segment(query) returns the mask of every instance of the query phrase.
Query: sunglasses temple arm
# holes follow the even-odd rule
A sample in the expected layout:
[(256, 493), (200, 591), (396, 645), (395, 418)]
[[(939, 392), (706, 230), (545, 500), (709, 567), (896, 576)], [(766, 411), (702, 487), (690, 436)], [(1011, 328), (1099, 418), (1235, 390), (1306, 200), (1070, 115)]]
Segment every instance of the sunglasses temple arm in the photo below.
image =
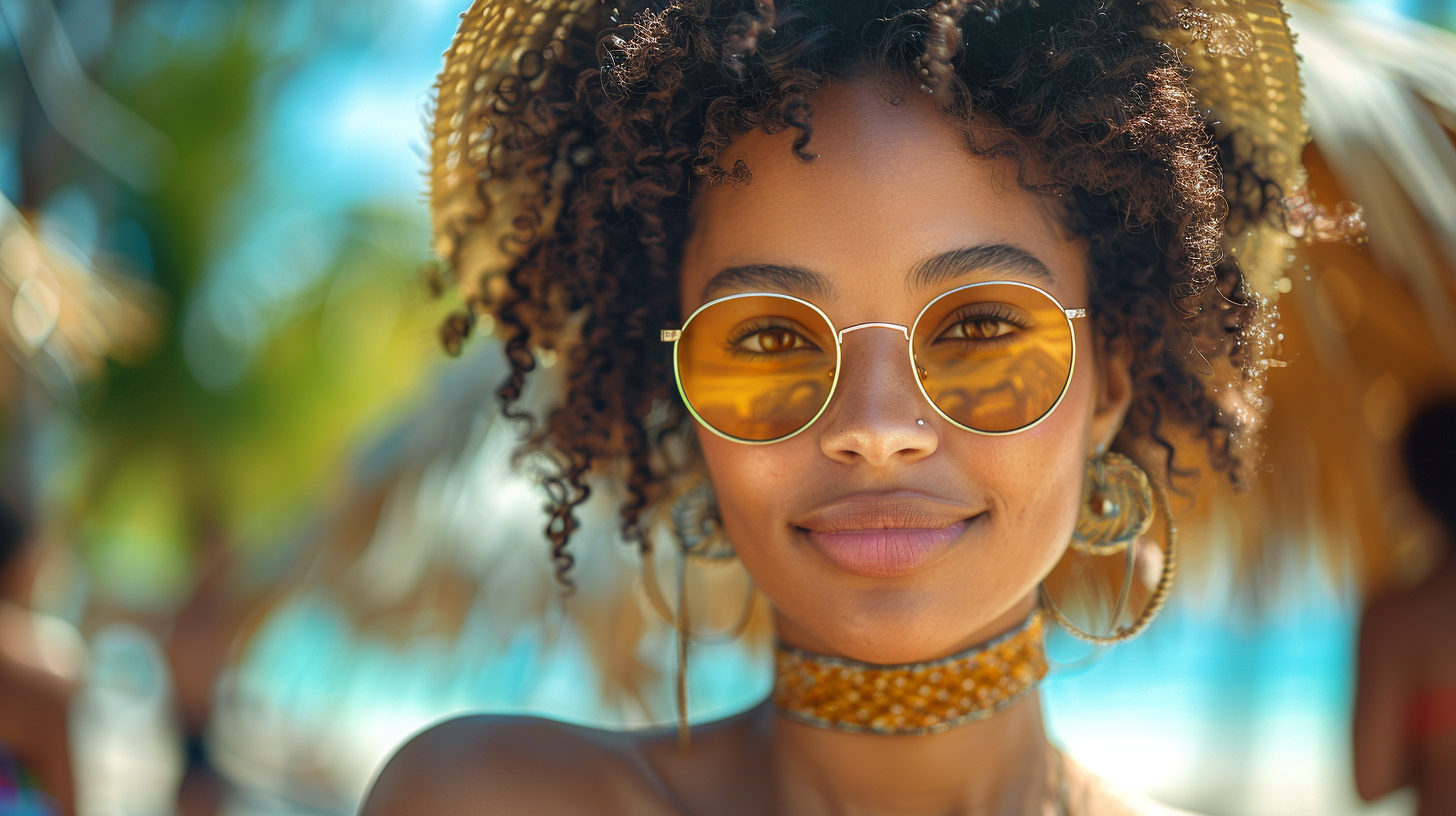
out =
[(665, 329), (660, 331), (660, 340), (663, 342), (675, 342), (680, 338), (682, 331), (677, 329)]

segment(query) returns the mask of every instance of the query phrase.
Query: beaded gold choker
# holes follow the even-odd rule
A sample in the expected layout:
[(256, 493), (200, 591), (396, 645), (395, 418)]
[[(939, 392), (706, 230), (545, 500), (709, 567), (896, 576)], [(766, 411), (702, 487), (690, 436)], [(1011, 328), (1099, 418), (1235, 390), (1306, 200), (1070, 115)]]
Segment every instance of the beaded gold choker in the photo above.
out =
[(776, 648), (775, 706), (788, 717), (816, 727), (853, 732), (901, 735), (933, 734), (989, 717), (1007, 708), (1036, 688), (1047, 671), (1042, 619), (1039, 609), (1016, 629), (956, 655), (934, 661), (897, 665), (880, 665), (815, 654), (779, 643)]

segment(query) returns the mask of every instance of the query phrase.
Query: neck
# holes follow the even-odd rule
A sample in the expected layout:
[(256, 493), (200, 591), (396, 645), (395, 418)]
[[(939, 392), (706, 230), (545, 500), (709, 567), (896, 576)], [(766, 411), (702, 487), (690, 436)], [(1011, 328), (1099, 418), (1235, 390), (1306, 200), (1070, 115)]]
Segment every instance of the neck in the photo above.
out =
[(1051, 800), (1054, 755), (1044, 733), (1038, 696), (1034, 693), (994, 717), (937, 734), (918, 736), (889, 736), (824, 730), (792, 721), (765, 707), (766, 726), (777, 773), (779, 812), (801, 814), (843, 814), (847, 816), (887, 816), (891, 814), (971, 814), (1039, 813), (1042, 804)]
[[(762, 724), (774, 761), (780, 812), (800, 814), (843, 814), (847, 816), (902, 814), (975, 814), (1038, 813), (1053, 796), (1055, 754), (1045, 736), (1037, 693), (1033, 691), (994, 715), (935, 733), (911, 736), (860, 733), (808, 725), (765, 705)], [(994, 623), (979, 640), (988, 640), (1021, 624), (1025, 612)]]

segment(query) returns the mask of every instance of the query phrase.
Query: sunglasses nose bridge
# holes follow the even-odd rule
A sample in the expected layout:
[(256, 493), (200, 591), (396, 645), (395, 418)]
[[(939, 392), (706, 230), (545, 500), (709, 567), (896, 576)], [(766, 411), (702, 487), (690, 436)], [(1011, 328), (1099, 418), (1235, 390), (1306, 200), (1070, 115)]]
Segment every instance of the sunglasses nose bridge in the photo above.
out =
[[(849, 333), (863, 329), (876, 328), (898, 330), (909, 344), (911, 337), (911, 328), (904, 325), (884, 322), (867, 322), (852, 325), (838, 331), (836, 338), (838, 343), (842, 346), (844, 337)], [(923, 378), (924, 373), (917, 363), (915, 367), (917, 375)]]
[[(852, 325), (837, 331), (836, 337), (841, 349), (841, 375), (847, 374), (848, 362), (848, 357), (844, 355), (843, 344), (845, 335), (859, 330), (872, 328), (889, 329), (897, 332), (907, 341), (907, 347), (911, 340), (911, 327), (901, 324), (882, 322), (867, 322)], [(918, 378), (923, 378), (923, 372), (918, 365), (912, 365)], [(862, 371), (852, 376), (861, 376), (866, 372)], [(903, 366), (903, 356), (897, 365)], [(894, 369), (883, 369), (880, 374), (886, 372)], [(889, 357), (885, 362), (889, 363)], [(876, 367), (871, 363), (872, 368)]]
[(910, 338), (910, 329), (906, 325), (881, 322), (867, 322), (849, 326), (839, 331), (836, 340), (842, 344), (845, 335), (852, 332), (870, 328), (881, 328), (897, 330), (901, 332), (904, 337), (908, 342)]

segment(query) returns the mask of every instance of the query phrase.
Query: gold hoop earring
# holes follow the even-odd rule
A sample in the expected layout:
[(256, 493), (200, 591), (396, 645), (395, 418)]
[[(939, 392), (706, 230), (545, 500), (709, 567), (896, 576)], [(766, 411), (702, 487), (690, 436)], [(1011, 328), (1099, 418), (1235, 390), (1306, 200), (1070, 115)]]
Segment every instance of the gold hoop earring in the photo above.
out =
[(674, 686), (679, 750), (687, 750), (690, 743), (690, 735), (688, 717), (688, 702), (687, 669), (690, 635), (690, 627), (688, 619), (686, 577), (687, 550), (685, 546), (678, 560), (678, 594), (674, 628), (676, 636), (675, 663), (675, 681)]
[(674, 692), (679, 750), (686, 750), (689, 746), (687, 667), (690, 642), (711, 643), (735, 640), (746, 630), (752, 618), (756, 599), (756, 587), (748, 579), (743, 610), (735, 624), (724, 632), (697, 636), (692, 633), (688, 610), (686, 566), (690, 558), (722, 563), (732, 560), (736, 555), (723, 530), (712, 485), (705, 475), (700, 473), (688, 479), (685, 485), (673, 491), (671, 500), (665, 503), (666, 517), (678, 546), (676, 565), (677, 595), (675, 608), (668, 604), (657, 577), (652, 547), (642, 554), (642, 566), (644, 590), (652, 606), (673, 627), (675, 635), (675, 665)]
[(1144, 535), (1153, 523), (1154, 495), (1147, 474), (1126, 456), (1113, 452), (1108, 453), (1089, 459), (1085, 473), (1081, 506), (1070, 547), (1079, 552), (1092, 555), (1112, 555), (1124, 551), (1130, 543)]
[(706, 476), (700, 475), (690, 481), (686, 488), (679, 491), (669, 506), (669, 515), (676, 538), (683, 553), (690, 556), (716, 561), (732, 559), (736, 556), (731, 543), (723, 533), (715, 493), (711, 482)]
[(1052, 598), (1044, 582), (1040, 587), (1041, 606), (1061, 627), (1076, 638), (1097, 645), (1112, 645), (1130, 640), (1145, 630), (1167, 602), (1176, 570), (1176, 529), (1166, 491), (1129, 458), (1120, 454), (1110, 452), (1090, 460), (1077, 522), (1069, 548), (1078, 553), (1099, 556), (1127, 554), (1120, 590), (1109, 620), (1114, 624), (1122, 616), (1131, 595), (1139, 549), (1135, 544), (1151, 527), (1155, 508), (1163, 516), (1165, 533), (1163, 560), (1158, 580), (1144, 608), (1130, 624), (1116, 628), (1108, 635), (1095, 635), (1074, 625)]
[[(736, 558), (736, 552), (723, 530), (712, 485), (705, 475), (699, 473), (687, 478), (683, 485), (669, 493), (655, 513), (659, 522), (666, 521), (670, 527), (680, 555), (678, 564), (680, 577), (690, 557), (710, 563), (726, 563)], [(675, 608), (669, 604), (657, 578), (656, 567), (648, 554), (642, 561), (644, 589), (650, 603), (666, 623), (678, 626), (681, 606)], [(702, 643), (716, 643), (734, 640), (745, 631), (750, 620), (757, 590), (749, 580), (743, 610), (733, 625), (721, 632), (704, 635), (692, 635), (690, 639)], [(661, 526), (654, 522), (652, 529)]]

